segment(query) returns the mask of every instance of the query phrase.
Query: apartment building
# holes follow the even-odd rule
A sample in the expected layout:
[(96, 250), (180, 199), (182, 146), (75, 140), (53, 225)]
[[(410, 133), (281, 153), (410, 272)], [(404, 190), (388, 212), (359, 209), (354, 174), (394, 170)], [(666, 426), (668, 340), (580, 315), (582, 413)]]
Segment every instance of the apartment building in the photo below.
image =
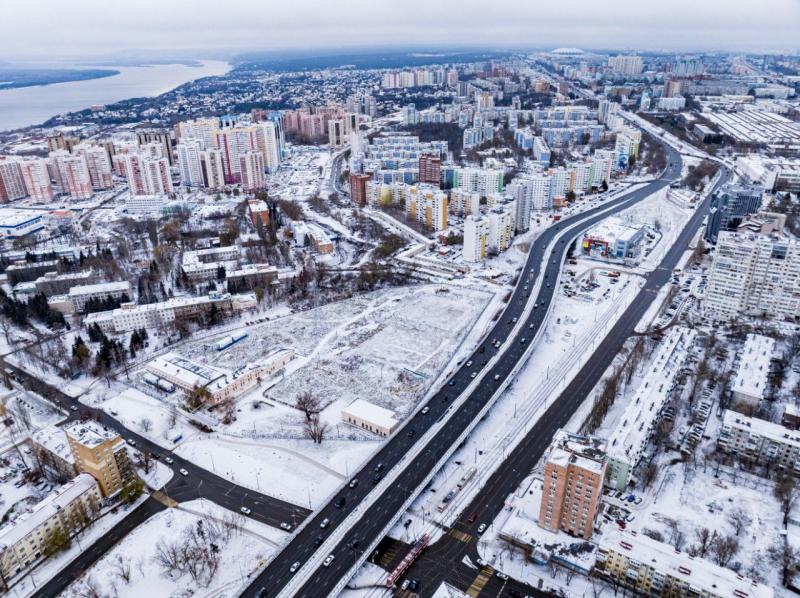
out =
[(15, 158), (11, 158), (4, 156), (0, 156), (0, 203), (5, 203), (26, 197), (27, 192), (21, 170), (19, 160)]
[(591, 538), (598, 510), (607, 465), (603, 441), (580, 436), (561, 430), (555, 436), (546, 456), (542, 497), (539, 516), (539, 526), (552, 531), (562, 530), (572, 535), (586, 539)]
[(65, 433), (63, 429), (55, 425), (51, 424), (35, 432), (31, 437), (32, 447), (43, 467), (66, 479), (72, 479), (79, 473), (75, 464), (75, 460)]
[(745, 404), (756, 408), (761, 400), (765, 397), (765, 393), (768, 385), (770, 369), (770, 363), (775, 350), (775, 340), (766, 336), (750, 333), (746, 338), (744, 346), (738, 356), (738, 365), (732, 381), (731, 389), (733, 402)]
[(369, 174), (355, 173), (350, 173), (349, 179), (350, 185), (350, 193), (352, 201), (355, 204), (362, 207), (367, 204), (367, 184), (373, 179)]
[(464, 224), (463, 258), (466, 262), (473, 263), (481, 262), (487, 255), (489, 240), (489, 227), (487, 219), (478, 214), (466, 216)]
[(131, 287), (129, 281), (119, 281), (94, 284), (74, 286), (70, 287), (67, 297), (75, 312), (84, 312), (87, 303), (93, 299), (98, 299), (102, 300), (110, 297), (118, 300), (129, 301), (131, 296)]
[(461, 188), (471, 192), (476, 192), (485, 197), (491, 193), (503, 191), (503, 174), (502, 170), (471, 168), (460, 168), (455, 171), (453, 187)]
[(407, 217), (417, 221), (429, 230), (438, 231), (446, 229), (448, 224), (447, 217), (447, 211), (448, 201), (447, 194), (435, 187), (428, 185), (416, 185), (405, 188), (405, 212)]
[(687, 355), (687, 350), (693, 342), (696, 335), (695, 330), (683, 327), (673, 327), (665, 335), (647, 365), (647, 375), (643, 378), (623, 413), (617, 425), (608, 437), (607, 449), (608, 463), (606, 483), (613, 488), (626, 489), (633, 476), (633, 470), (641, 459), (651, 436), (660, 420), (661, 414), (672, 392), (680, 369)]
[(608, 525), (599, 544), (595, 572), (612, 583), (633, 590), (636, 595), (669, 598), (773, 598), (773, 590), (728, 568), (717, 565), (709, 561), (678, 550), (668, 544), (660, 542), (634, 531), (623, 531)]
[(79, 472), (90, 474), (97, 482), (104, 497), (114, 496), (126, 485), (135, 479), (135, 473), (127, 452), (125, 441), (114, 431), (108, 429), (93, 421), (75, 422), (67, 425), (64, 429), (70, 449), (74, 457), (76, 467)]
[(5, 581), (28, 569), (35, 564), (44, 556), (48, 540), (52, 533), (60, 528), (72, 534), (84, 528), (98, 513), (102, 499), (98, 483), (91, 475), (83, 473), (57, 489), (43, 500), (34, 506), (32, 511), (19, 517), (0, 532), (0, 571)]
[(25, 187), (30, 198), (36, 201), (43, 202), (51, 201), (54, 197), (54, 193), (46, 161), (41, 158), (20, 160), (19, 166)]
[(800, 432), (787, 427), (754, 417), (749, 417), (732, 410), (725, 410), (722, 429), (717, 443), (721, 450), (749, 463), (782, 469), (796, 475), (800, 474)]
[(778, 319), (793, 320), (800, 314), (800, 244), (793, 239), (747, 233), (720, 232), (709, 275), (706, 293), (706, 307), (711, 317), (717, 320), (728, 320), (742, 314), (756, 317), (765, 316)]
[(471, 192), (464, 189), (454, 189), (450, 192), (449, 209), (450, 213), (460, 216), (476, 215), (480, 215), (480, 194), (476, 192)]

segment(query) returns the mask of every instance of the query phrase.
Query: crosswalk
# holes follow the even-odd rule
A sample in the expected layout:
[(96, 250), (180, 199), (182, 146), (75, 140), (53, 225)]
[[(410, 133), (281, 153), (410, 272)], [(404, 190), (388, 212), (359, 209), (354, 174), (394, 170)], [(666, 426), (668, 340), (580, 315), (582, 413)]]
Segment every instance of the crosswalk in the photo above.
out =
[(466, 594), (472, 598), (477, 598), (487, 583), (492, 577), (495, 571), (491, 566), (484, 566), (481, 570), (468, 589), (467, 588)]

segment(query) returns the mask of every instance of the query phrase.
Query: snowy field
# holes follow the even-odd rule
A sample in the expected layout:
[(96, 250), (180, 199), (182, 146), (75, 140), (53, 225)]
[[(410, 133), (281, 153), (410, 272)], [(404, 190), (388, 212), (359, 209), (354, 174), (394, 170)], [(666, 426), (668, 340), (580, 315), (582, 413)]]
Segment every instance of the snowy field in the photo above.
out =
[[(93, 566), (86, 574), (67, 588), (61, 595), (66, 598), (77, 598), (90, 595), (138, 598), (143, 596), (176, 598), (194, 595), (207, 596), (238, 595), (250, 582), (250, 576), (260, 568), (274, 552), (279, 541), (281, 532), (223, 509), (205, 500), (185, 502), (180, 509), (171, 509), (155, 515), (137, 528)], [(165, 546), (172, 542), (192, 547), (194, 570), (175, 568), (171, 573), (158, 556), (158, 544)], [(212, 557), (211, 542), (219, 548), (216, 558)], [(202, 528), (203, 536), (190, 532)], [(89, 594), (92, 587), (99, 593)]]

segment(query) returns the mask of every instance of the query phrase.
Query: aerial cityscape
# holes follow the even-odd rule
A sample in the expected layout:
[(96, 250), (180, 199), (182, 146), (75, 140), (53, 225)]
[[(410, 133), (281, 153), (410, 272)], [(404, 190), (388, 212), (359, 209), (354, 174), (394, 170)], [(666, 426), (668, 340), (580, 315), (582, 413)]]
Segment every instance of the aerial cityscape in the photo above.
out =
[(129, 6), (74, 0), (13, 1), (0, 24), (0, 596), (90, 598), (544, 597), (785, 598), (800, 595), (800, 4), (793, 0), (644, 3), (572, 0), (547, 6), (516, 1), (276, 3), (142, 0)]

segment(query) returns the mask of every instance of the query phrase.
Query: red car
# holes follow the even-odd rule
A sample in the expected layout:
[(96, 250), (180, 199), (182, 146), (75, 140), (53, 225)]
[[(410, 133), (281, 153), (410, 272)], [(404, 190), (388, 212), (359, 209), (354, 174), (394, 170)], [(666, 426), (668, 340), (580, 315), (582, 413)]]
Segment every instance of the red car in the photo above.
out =
[(475, 522), (477, 518), (477, 513), (475, 512), (471, 512), (468, 518), (468, 522), (470, 523), (474, 523)]

